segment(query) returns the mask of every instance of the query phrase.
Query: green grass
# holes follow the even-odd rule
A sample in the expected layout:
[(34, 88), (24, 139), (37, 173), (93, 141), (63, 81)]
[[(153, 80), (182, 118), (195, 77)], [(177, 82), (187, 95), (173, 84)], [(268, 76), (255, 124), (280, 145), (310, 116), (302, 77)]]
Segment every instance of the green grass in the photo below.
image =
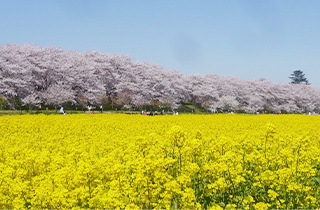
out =
[[(7, 115), (16, 115), (37, 114), (43, 114), (47, 115), (56, 114), (60, 114), (59, 109), (57, 110), (53, 109), (47, 110), (46, 109), (42, 110), (10, 110), (0, 109), (0, 116)], [(184, 103), (180, 105), (180, 107), (175, 111), (177, 111), (182, 114), (185, 113), (191, 113), (195, 106), (189, 103)], [(121, 109), (117, 110), (104, 110), (103, 113), (106, 114), (115, 114), (119, 113), (130, 114), (139, 114), (142, 112), (140, 111), (119, 110)], [(200, 106), (196, 106), (196, 114), (207, 114), (207, 111)], [(66, 110), (64, 111), (68, 114), (76, 114), (85, 113), (81, 110)], [(156, 110), (154, 110), (153, 109), (153, 113), (156, 111), (160, 114), (162, 109), (160, 108)], [(100, 114), (100, 110), (94, 110), (94, 114)], [(92, 114), (92, 111), (85, 111), (86, 114)], [(165, 114), (169, 114), (167, 109), (163, 109), (165, 112)]]
[(207, 113), (207, 109), (206, 111), (203, 107), (199, 106), (195, 106), (190, 104), (184, 106), (187, 107), (189, 110), (190, 108), (190, 111), (195, 108), (196, 112), (194, 113), (199, 114), (206, 114)]
[[(25, 110), (19, 111), (21, 110), (1, 110), (0, 108), (0, 116), (9, 115), (17, 115), (36, 114), (43, 114), (47, 115), (56, 114), (60, 115), (59, 110), (33, 110), (29, 111)], [(140, 114), (140, 111), (124, 111), (106, 110), (108, 111), (103, 111), (103, 114), (115, 114), (119, 113), (130, 114)], [(80, 114), (84, 113), (83, 111), (79, 110), (66, 110), (64, 111), (68, 114)], [(102, 114), (99, 110), (95, 110), (94, 113), (95, 114)], [(85, 111), (85, 114), (92, 114), (92, 111)]]
[[(45, 115), (54, 114), (60, 114), (58, 109), (57, 113), (56, 110), (24, 110), (1, 110), (0, 108), (0, 116), (7, 115), (18, 115), (35, 114), (47, 114)], [(66, 111), (67, 114), (74, 114), (83, 113), (82, 111), (72, 110)]]

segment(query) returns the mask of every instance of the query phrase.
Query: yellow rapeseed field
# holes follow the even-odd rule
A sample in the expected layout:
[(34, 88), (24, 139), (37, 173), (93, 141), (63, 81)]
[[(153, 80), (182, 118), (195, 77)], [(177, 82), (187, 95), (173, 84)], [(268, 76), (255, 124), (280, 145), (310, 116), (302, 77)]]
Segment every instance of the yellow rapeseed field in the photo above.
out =
[(79, 114), (77, 115), (40, 115), (6, 116), (0, 117), (0, 208), (47, 208), (51, 209), (74, 208), (94, 208), (163, 209), (167, 208), (176, 209), (234, 209), (301, 208), (314, 209), (320, 207), (320, 116), (284, 115), (194, 115), (160, 116), (151, 117), (138, 115), (106, 114)]

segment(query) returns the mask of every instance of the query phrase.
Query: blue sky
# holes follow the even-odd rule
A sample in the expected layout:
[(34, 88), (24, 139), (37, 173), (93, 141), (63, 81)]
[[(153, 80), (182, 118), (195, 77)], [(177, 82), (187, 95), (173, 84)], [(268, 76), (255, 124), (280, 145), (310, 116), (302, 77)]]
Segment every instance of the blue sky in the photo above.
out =
[(130, 55), (134, 61), (146, 61), (159, 64), (168, 69), (174, 69), (186, 74), (202, 74), (235, 75), (242, 79), (259, 79), (264, 78), (275, 83), (288, 83), (290, 74), (295, 70), (299, 69), (303, 71), (311, 84), (320, 89), (320, 1), (316, 0), (227, 0), (193, 0), (112, 0), (38, 0), (0, 0), (0, 45), (11, 43), (29, 43), (41, 46), (57, 46), (63, 49), (81, 51), (96, 50), (103, 53), (117, 53)]

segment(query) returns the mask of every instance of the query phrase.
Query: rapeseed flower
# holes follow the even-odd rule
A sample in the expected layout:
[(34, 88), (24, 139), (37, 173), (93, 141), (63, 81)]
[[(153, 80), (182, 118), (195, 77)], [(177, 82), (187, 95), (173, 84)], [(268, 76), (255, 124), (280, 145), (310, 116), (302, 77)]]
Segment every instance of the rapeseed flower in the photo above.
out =
[(319, 207), (320, 193), (320, 133), (318, 127), (320, 120), (312, 116), (290, 115), (188, 115), (148, 117), (144, 116), (112, 115), (40, 115), (0, 116), (0, 208), (13, 209), (35, 208), (68, 209), (74, 208), (139, 209), (170, 209), (174, 208), (187, 209), (235, 209), (304, 208), (313, 209)]

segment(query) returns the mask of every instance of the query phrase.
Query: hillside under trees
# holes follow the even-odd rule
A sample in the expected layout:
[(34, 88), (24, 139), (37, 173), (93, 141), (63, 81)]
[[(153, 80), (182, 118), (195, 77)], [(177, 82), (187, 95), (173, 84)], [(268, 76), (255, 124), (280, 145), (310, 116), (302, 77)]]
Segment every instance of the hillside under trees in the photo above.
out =
[(177, 71), (164, 69), (163, 67), (145, 62), (133, 62), (130, 56), (117, 54), (107, 54), (96, 52), (85, 52), (67, 51), (54, 47), (40, 47), (33, 45), (8, 44), (0, 47), (0, 94), (5, 101), (13, 107), (17, 105), (19, 100), (25, 107), (40, 104), (52, 105), (56, 107), (68, 102), (81, 105), (94, 104), (98, 105), (108, 101), (116, 105), (128, 107), (133, 106), (139, 108), (152, 103), (157, 103), (162, 107), (177, 108), (179, 99), (185, 101), (200, 105), (208, 110), (244, 110), (251, 111), (266, 110), (278, 113), (282, 111), (293, 112), (304, 112), (313, 111), (318, 112), (320, 108), (320, 90), (309, 85), (301, 84), (274, 84), (268, 81), (242, 80), (232, 76), (219, 76), (214, 74), (206, 75), (185, 75)]

